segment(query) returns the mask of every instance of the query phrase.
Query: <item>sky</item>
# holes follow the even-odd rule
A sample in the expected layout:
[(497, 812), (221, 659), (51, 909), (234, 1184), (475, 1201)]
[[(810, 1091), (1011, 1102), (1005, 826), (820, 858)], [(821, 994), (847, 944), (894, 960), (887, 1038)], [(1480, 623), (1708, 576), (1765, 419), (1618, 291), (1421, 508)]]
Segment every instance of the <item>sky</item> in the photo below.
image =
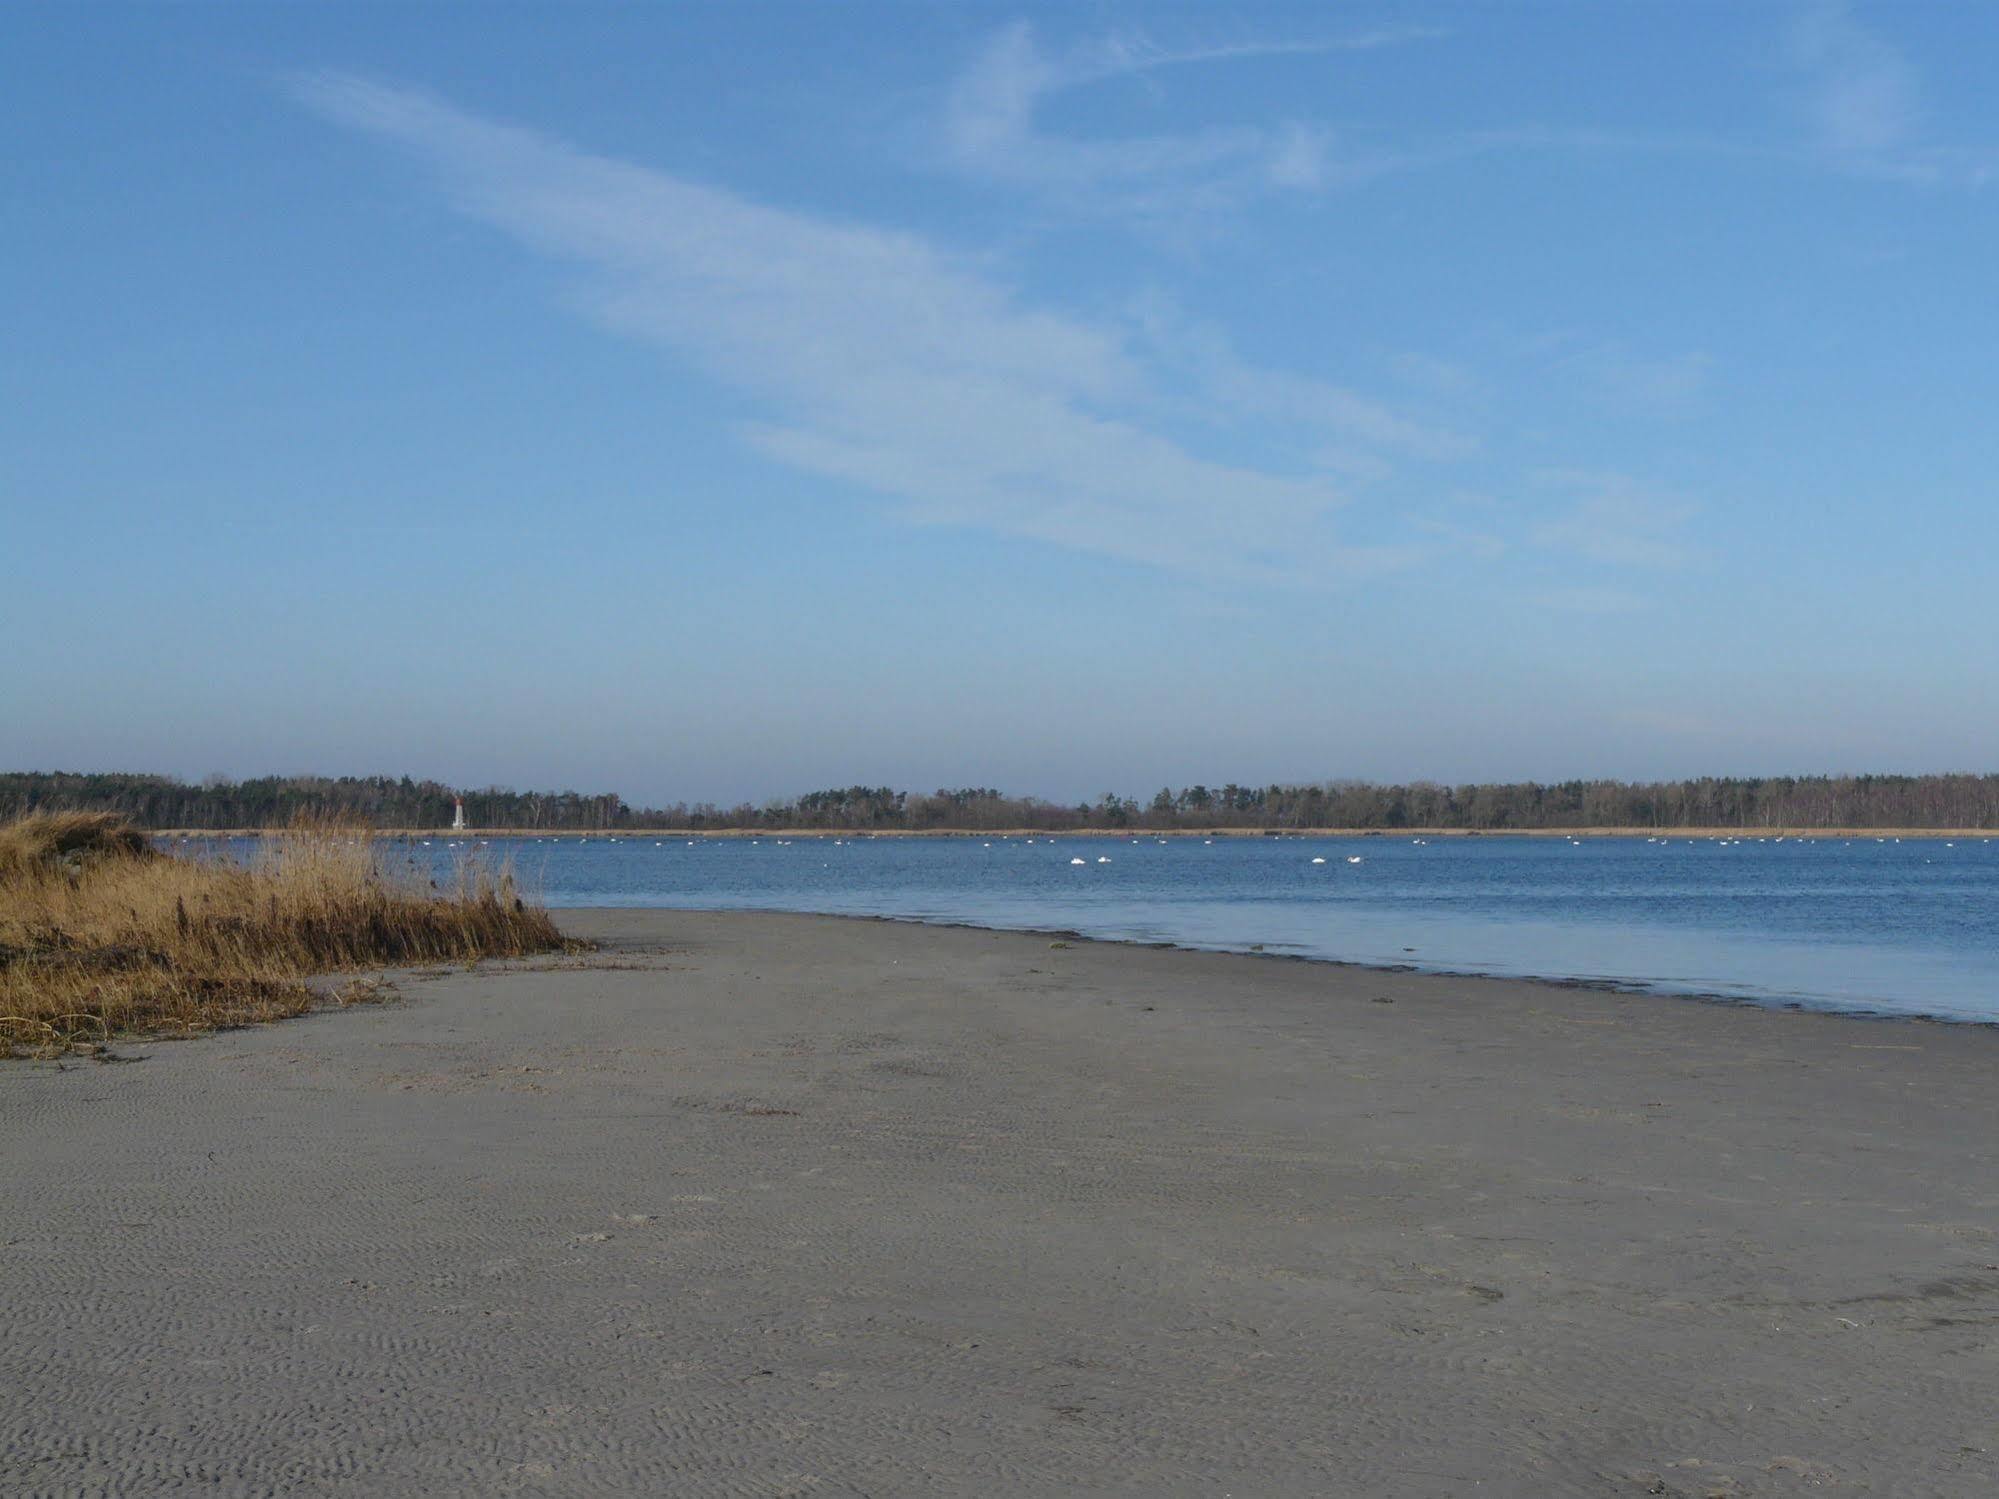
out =
[(618, 791), (635, 802), (764, 800), (830, 784), (983, 785), (1065, 799), (1203, 781), (1493, 779), (1999, 769), (1999, 95), (1999, 5), (1782, 3), (1088, 4), (13, 5), (0, 10), (0, 768), (415, 775), (461, 784)]

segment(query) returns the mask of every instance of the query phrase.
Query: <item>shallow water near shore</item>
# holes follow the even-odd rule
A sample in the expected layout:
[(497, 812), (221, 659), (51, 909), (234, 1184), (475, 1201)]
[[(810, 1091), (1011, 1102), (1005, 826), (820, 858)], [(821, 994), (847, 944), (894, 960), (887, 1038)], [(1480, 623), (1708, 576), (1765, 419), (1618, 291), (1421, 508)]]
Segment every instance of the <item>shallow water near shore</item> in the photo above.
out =
[(392, 855), (447, 869), (468, 851), (510, 857), (524, 882), (552, 906), (771, 910), (869, 916), (1023, 929), (1072, 930), (1089, 936), (1382, 965), (1591, 982), (1772, 1004), (1999, 1022), (1999, 840), (1447, 837), (1258, 838), (836, 837), (689, 840), (671, 835), (623, 834), (603, 837), (396, 840)]

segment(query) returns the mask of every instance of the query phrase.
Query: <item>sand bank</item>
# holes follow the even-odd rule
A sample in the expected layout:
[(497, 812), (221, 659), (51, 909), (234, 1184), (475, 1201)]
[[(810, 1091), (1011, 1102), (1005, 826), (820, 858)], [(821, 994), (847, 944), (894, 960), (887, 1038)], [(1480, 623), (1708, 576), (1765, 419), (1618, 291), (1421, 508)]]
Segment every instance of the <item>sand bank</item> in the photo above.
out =
[(1999, 1481), (1999, 1032), (1772, 1012), (1496, 980), (1448, 978), (813, 917), (570, 912), (564, 923), (606, 945), (588, 965), (404, 980), (405, 1001), (184, 1043), (124, 1046), (133, 1064), (0, 1067), (0, 1492), (11, 1494), (484, 1494), (1990, 1495)]

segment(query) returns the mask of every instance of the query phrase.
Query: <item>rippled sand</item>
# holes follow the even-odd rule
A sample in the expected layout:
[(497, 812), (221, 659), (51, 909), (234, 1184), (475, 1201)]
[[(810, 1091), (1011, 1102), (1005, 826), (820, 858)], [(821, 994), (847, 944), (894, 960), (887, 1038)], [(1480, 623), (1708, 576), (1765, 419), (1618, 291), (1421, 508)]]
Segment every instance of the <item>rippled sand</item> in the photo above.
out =
[(585, 966), (403, 979), (405, 1001), (184, 1043), (125, 1046), (135, 1065), (0, 1066), (0, 1488), (13, 1494), (478, 1494), (1991, 1495), (1999, 1484), (1999, 1032), (1746, 1010), (1567, 989), (807, 917), (590, 912), (563, 918), (607, 947)]

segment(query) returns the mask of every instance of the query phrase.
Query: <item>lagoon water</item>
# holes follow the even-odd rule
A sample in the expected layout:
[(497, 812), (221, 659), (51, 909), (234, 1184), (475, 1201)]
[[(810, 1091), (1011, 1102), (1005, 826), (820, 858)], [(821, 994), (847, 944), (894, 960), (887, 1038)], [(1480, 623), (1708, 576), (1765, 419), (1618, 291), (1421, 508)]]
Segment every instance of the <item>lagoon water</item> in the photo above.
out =
[(1999, 1022), (1999, 842), (1992, 839), (1757, 839), (1481, 837), (1231, 838), (862, 837), (705, 839), (626, 833), (585, 839), (496, 838), (485, 844), (441, 837), (394, 846), (406, 856), (447, 867), (467, 850), (510, 856), (523, 881), (554, 907), (630, 906), (823, 912), (1014, 928), (1072, 930), (1090, 936), (1441, 970), (1590, 981), (1767, 1003)]

